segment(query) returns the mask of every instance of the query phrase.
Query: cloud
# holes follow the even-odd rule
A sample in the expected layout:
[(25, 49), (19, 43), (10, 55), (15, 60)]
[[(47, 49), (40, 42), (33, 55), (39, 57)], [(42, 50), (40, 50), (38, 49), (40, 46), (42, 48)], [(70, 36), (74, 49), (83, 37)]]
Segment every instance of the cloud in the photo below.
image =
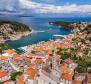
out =
[(9, 1), (5, 0), (0, 0), (0, 10), (7, 10), (12, 11), (20, 9), (19, 8), (19, 0), (7, 0)]
[(72, 4), (67, 4), (63, 6), (52, 5), (48, 4), (37, 3), (30, 0), (20, 0), (20, 2), (23, 8), (26, 9), (32, 9), (37, 13), (91, 13), (91, 5), (86, 4), (82, 5)]
[(34, 0), (32, 1), (39, 2), (50, 4), (57, 4), (58, 1), (60, 3), (62, 1), (58, 0)]
[[(7, 10), (9, 13), (9, 10), (11, 14), (12, 12), (10, 11), (20, 12), (18, 13), (23, 12), (21, 13), (26, 14), (31, 15), (29, 14), (33, 15), (32, 14), (38, 15), (39, 13), (39, 15), (44, 14), (42, 15), (48, 14), (46, 15), (52, 14), (50, 15), (57, 14), (55, 15), (59, 14), (62, 15), (66, 14), (67, 15), (74, 14), (78, 14), (79, 16), (83, 15), (87, 15), (85, 16), (90, 15), (91, 15), (91, 5), (86, 4), (82, 5), (73, 4), (69, 4), (69, 2), (64, 5), (59, 6), (61, 5), (48, 4), (48, 3), (46, 4), (35, 2), (32, 0), (8, 0), (8, 3), (7, 0), (0, 0), (0, 13), (4, 11), (6, 12)], [(51, 3), (51, 1), (51, 0), (45, 0), (46, 2), (50, 1), (49, 3)], [(58, 1), (60, 0), (52, 0), (52, 3), (53, 2)], [(40, 0), (42, 1), (44, 0)]]

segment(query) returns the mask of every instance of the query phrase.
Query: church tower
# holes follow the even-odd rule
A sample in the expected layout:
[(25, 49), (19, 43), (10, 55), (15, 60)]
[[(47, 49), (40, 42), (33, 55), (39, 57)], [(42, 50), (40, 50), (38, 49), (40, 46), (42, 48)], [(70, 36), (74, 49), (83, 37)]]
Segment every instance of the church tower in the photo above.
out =
[(53, 49), (53, 53), (52, 64), (52, 72), (54, 75), (55, 76), (58, 78), (60, 78), (60, 72), (58, 67), (58, 63), (57, 59), (58, 55), (55, 53), (57, 53), (57, 49), (55, 49), (57, 48)]

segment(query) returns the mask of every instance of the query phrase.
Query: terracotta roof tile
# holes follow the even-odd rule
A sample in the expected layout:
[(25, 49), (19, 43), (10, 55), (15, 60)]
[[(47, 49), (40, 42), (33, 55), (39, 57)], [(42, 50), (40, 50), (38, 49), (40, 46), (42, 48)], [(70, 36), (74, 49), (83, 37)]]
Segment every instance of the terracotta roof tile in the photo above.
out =
[(47, 66), (42, 69), (48, 73), (52, 73), (51, 72), (50, 66)]
[(16, 84), (25, 84), (24, 79), (24, 77), (22, 76), (17, 76), (17, 80)]
[(67, 66), (69, 65), (65, 64), (61, 64), (59, 67), (60, 72), (61, 74), (66, 73), (67, 69)]
[(71, 84), (82, 84), (82, 82), (77, 80), (73, 80), (73, 83)]
[(44, 62), (42, 59), (36, 59), (35, 62), (36, 64), (40, 64)]
[(31, 80), (33, 80), (35, 76), (37, 73), (36, 69), (30, 68), (28, 68), (25, 72), (26, 75), (28, 75), (28, 78)]
[(0, 78), (5, 77), (3, 76), (7, 76), (7, 72), (2, 70), (0, 70)]
[(13, 54), (17, 54), (14, 50), (10, 49), (6, 50), (3, 51), (6, 53)]
[(8, 58), (9, 57), (1, 56), (0, 55), (0, 60), (7, 60)]
[(65, 73), (65, 74), (60, 75), (62, 76), (62, 79), (70, 81), (72, 81), (72, 79), (73, 75)]

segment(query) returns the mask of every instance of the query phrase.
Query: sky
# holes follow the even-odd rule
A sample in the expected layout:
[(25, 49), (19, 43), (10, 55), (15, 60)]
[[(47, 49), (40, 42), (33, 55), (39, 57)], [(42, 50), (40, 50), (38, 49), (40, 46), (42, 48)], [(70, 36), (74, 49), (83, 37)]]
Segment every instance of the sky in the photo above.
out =
[(33, 1), (41, 3), (53, 4), (58, 5), (71, 4), (91, 4), (91, 0), (31, 0)]
[(30, 14), (31, 11), (31, 14), (41, 15), (44, 14), (46, 15), (53, 14), (51, 15), (56, 14), (66, 15), (69, 14), (82, 16), (80, 15), (89, 16), (91, 15), (91, 0), (7, 0), (9, 1), (5, 0), (0, 0), (0, 10), (1, 10), (5, 9), (3, 10), (13, 11), (15, 10), (19, 12), (20, 11), (24, 11), (25, 14), (27, 9)]
[[(33, 1), (29, 0), (20, 0), (20, 1), (22, 5), (22, 7), (24, 7), (26, 9), (32, 9), (38, 13), (80, 13), (78, 12), (85, 13), (91, 13), (91, 5), (89, 0), (85, 2), (86, 1), (79, 0), (78, 2), (75, 0), (59, 0), (61, 1), (57, 0), (31, 0)], [(83, 1), (83, 5), (82, 3)]]

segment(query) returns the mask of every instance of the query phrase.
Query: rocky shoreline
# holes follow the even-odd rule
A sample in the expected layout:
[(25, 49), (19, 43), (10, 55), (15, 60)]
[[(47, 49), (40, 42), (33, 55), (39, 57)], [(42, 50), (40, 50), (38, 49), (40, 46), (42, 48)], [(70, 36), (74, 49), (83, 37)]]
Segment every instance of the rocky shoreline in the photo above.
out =
[(15, 34), (14, 33), (11, 37), (10, 35), (9, 38), (4, 39), (1, 35), (0, 38), (0, 43), (4, 43), (8, 40), (14, 40), (12, 41), (17, 40), (18, 40), (22, 38), (23, 37), (27, 36), (31, 33), (27, 31), (28, 32), (19, 32)]
[(85, 29), (85, 28), (89, 26), (90, 27), (91, 26), (91, 22), (68, 22), (59, 21), (55, 22), (49, 22), (49, 24), (58, 26), (63, 27), (67, 29), (70, 29), (72, 32), (77, 33), (75, 32), (80, 32)]
[(7, 21), (7, 23), (5, 20), (4, 22), (0, 22), (0, 43), (4, 43), (8, 40), (17, 40), (28, 35), (32, 32), (32, 29), (27, 26), (27, 25), (15, 22), (11, 22)]

